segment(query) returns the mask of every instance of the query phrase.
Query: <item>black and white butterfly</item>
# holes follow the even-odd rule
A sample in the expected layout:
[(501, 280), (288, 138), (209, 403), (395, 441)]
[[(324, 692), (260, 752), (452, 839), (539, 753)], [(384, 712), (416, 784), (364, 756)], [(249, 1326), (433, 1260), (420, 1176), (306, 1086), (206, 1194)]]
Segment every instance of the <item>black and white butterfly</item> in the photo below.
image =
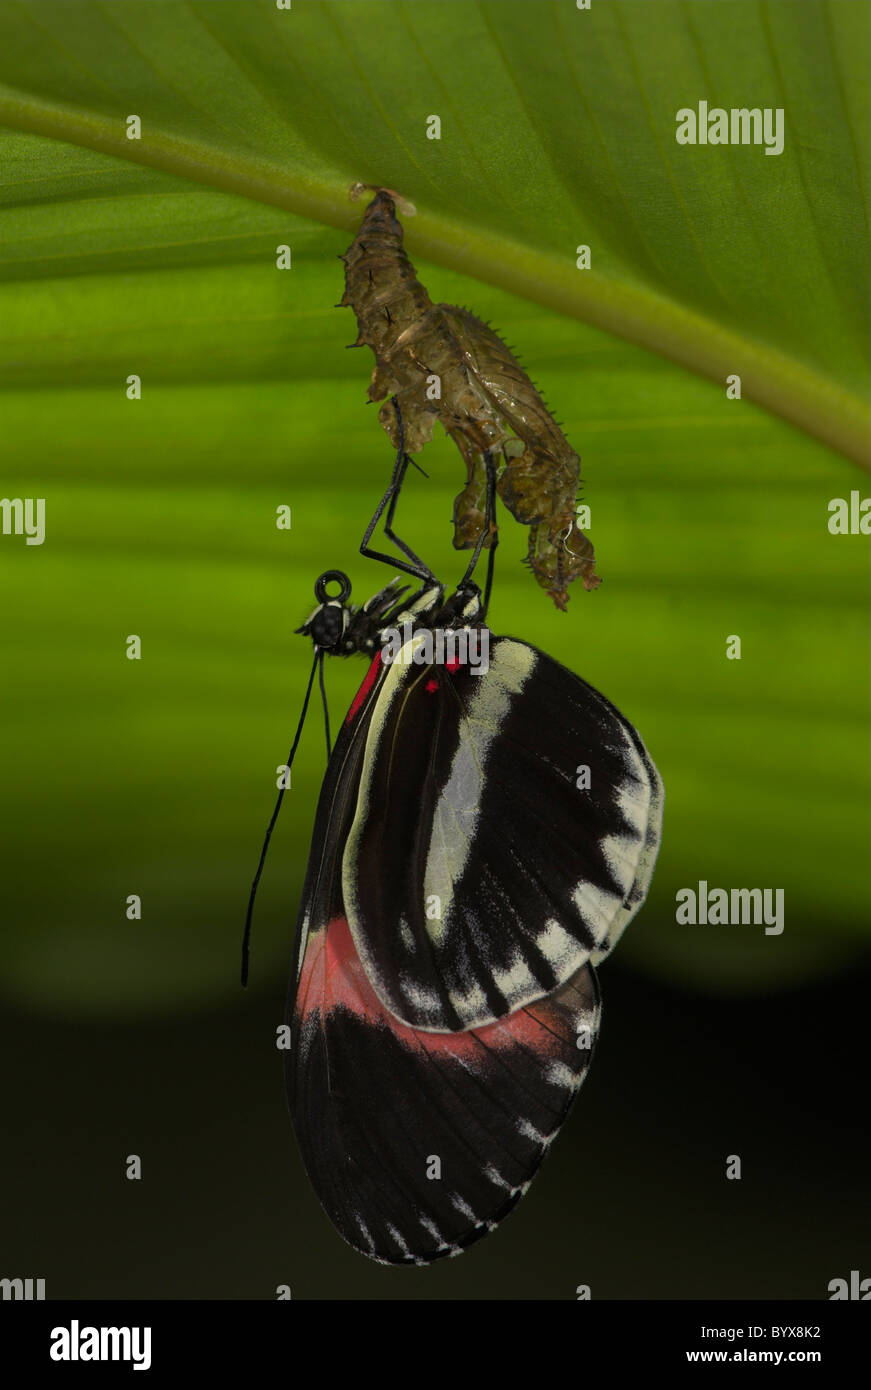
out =
[(496, 1226), (523, 1195), (568, 1112), (588, 1068), (600, 1018), (596, 971), (646, 897), (659, 844), (663, 797), (661, 780), (635, 729), (607, 699), (573, 673), (526, 642), (489, 632), (481, 591), (467, 575), (451, 597), (403, 546), (423, 584), (409, 599), (392, 583), (360, 609), (350, 603), (350, 582), (331, 570), (316, 582), (318, 605), (301, 629), (315, 644), (315, 668), (327, 654), (367, 653), (371, 662), (334, 745), (321, 791), (298, 922), (288, 1008), (292, 1044), (285, 1054), (289, 1105), (303, 1160), (318, 1197), (340, 1234), (357, 1250), (383, 1263), (424, 1264), (461, 1251)]

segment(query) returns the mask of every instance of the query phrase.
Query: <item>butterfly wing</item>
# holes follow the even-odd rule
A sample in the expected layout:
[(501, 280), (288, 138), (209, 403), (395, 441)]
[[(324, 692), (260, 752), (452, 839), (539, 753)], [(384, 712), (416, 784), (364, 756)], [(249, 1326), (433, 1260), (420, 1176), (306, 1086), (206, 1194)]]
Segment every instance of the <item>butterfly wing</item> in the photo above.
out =
[(381, 1262), (424, 1264), (458, 1252), (494, 1228), (523, 1195), (564, 1119), (587, 1070), (598, 1025), (598, 994), (594, 971), (587, 965), (553, 995), (480, 1029), (444, 1034), (408, 1028), (389, 1013), (371, 988), (344, 918), (336, 917), (309, 935), (294, 1018), (293, 1050), (287, 1063), (290, 1103), (303, 1160), (317, 1194), (335, 1226), (352, 1246)]
[[(479, 1028), (442, 1032), (408, 1027), (389, 1010), (374, 991), (355, 945), (343, 907), (341, 862), (357, 807), (364, 765), (377, 734), (379, 704), (393, 676), (403, 685), (408, 672), (380, 667), (377, 657), (336, 743), (322, 790), (300, 915), (290, 1000), (291, 1050), (285, 1055), (288, 1098), (302, 1157), (315, 1190), (335, 1226), (352, 1246), (382, 1262), (423, 1264), (458, 1252), (493, 1228), (521, 1198), (564, 1119), (588, 1067), (598, 1027), (599, 1005), (594, 970), (585, 964), (557, 990)], [(361, 870), (376, 879), (383, 869), (375, 862)]]
[(474, 675), (472, 666), (393, 664), (378, 693), (361, 762), (355, 812), (343, 856), (343, 903), (354, 945), (375, 993), (390, 1012), (410, 1027), (440, 1030), (477, 1029), (565, 985), (583, 965), (607, 954), (645, 897), (659, 843), (663, 799), (661, 781), (636, 731), (602, 695), (545, 654), (512, 638), (490, 637), (487, 674)]

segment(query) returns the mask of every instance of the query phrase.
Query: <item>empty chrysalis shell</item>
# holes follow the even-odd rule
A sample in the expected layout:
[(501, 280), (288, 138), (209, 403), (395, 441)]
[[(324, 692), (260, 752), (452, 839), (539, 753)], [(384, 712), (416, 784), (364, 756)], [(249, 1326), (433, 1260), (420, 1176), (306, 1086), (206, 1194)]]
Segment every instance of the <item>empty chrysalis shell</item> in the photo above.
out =
[(496, 333), (466, 309), (432, 302), (405, 252), (393, 194), (381, 188), (368, 205), (359, 231), (345, 255), (345, 291), (341, 304), (354, 309), (359, 330), (354, 346), (369, 345), (376, 358), (368, 393), (370, 401), (383, 403), (379, 419), (395, 447), (398, 443), (396, 414), (388, 398), (396, 396), (402, 414), (407, 452), (414, 455), (430, 440), (437, 419), (457, 445), (466, 463), (466, 485), (454, 503), (454, 546), (459, 549), (473, 548), (485, 524), (486, 475), (483, 454), (489, 450), (498, 463), (498, 493), (509, 512), (530, 530), (527, 560), (537, 581), (562, 610), (566, 607), (568, 585), (579, 577), (587, 590), (598, 586), (592, 543), (576, 525), (579, 460), (524, 370)]

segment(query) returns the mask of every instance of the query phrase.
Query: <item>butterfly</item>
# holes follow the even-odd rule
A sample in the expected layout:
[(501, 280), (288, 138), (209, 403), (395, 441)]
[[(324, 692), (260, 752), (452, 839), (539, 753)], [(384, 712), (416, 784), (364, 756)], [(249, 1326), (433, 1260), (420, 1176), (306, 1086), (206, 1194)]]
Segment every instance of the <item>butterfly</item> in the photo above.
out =
[[(298, 919), (287, 1008), (286, 1091), (295, 1132), (308, 1177), (334, 1226), (352, 1247), (382, 1264), (422, 1265), (459, 1253), (493, 1229), (522, 1197), (565, 1119), (589, 1066), (599, 1027), (600, 999), (596, 971), (646, 897), (660, 841), (663, 800), (662, 781), (633, 725), (593, 687), (528, 642), (494, 634), (486, 622), (498, 539), (493, 526), (497, 481), (493, 451), (482, 453), (486, 484), (483, 521), (466, 572), (451, 595), (392, 525), (409, 461), (397, 408), (398, 449), (391, 482), (364, 534), (360, 551), (416, 579), (417, 589), (396, 578), (360, 607), (350, 602), (351, 582), (341, 570), (326, 571), (315, 583), (316, 607), (297, 631), (313, 641), (314, 657), (288, 769), (299, 743), (316, 674), (325, 703), (324, 658), (362, 654), (370, 662), (332, 749), (320, 793)], [(243, 949), (242, 983), (246, 983), (253, 901), (283, 794), (281, 789), (249, 896)], [(381, 518), (403, 558), (386, 556), (368, 544)], [(472, 577), (488, 538), (484, 593)]]
[(608, 955), (646, 896), (659, 843), (663, 798), (660, 778), (634, 727), (594, 688), (529, 643), (489, 631), (478, 586), (466, 581), (451, 596), (435, 581), (408, 597), (393, 582), (358, 609), (350, 603), (350, 581), (332, 570), (316, 582), (317, 606), (300, 630), (314, 641), (316, 656), (366, 654), (370, 662), (332, 749), (318, 804), (298, 922), (288, 1005), (287, 1095), (298, 1143), (311, 1183), (335, 1227), (352, 1247), (380, 1263), (421, 1265), (458, 1253), (496, 1227), (521, 1198), (564, 1121), (588, 1069), (599, 1025), (598, 963)]

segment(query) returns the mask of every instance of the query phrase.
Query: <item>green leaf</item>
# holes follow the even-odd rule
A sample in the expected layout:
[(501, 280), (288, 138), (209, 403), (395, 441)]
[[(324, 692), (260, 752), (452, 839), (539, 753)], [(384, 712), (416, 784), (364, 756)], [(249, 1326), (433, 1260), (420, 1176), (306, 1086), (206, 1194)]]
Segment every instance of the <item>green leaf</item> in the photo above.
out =
[[(347, 194), (355, 180), (397, 188), (418, 210), (406, 223), (408, 248), (433, 299), (468, 305), (514, 345), (580, 454), (602, 587), (557, 614), (518, 563), (526, 537), (505, 517), (492, 624), (538, 644), (594, 682), (638, 723), (667, 784), (665, 840), (649, 903), (620, 946), (624, 961), (723, 990), (766, 988), (839, 966), (861, 947), (868, 915), (867, 537), (828, 533), (828, 501), (869, 487), (855, 464), (867, 462), (868, 7), (845, 0), (742, 0), (571, 4), (295, 0), (290, 12), (265, 1), (67, 3), (0, 3), (0, 381), (5, 450), (4, 495), (46, 498), (45, 545), (0, 537), (10, 689), (11, 902), (3, 972), (9, 992), (62, 1009), (173, 1009), (232, 990), (248, 885), (301, 697), (310, 654), (292, 632), (312, 604), (313, 579), (327, 566), (348, 568), (360, 599), (388, 576), (355, 552), (388, 475), (391, 450), (365, 397), (371, 356), (342, 350), (355, 334), (338, 261), (363, 211)], [(324, 756), (316, 718), (306, 734), (265, 878), (254, 945), (254, 985), (285, 967)], [(448, 579), (460, 570), (450, 543), (450, 502), (462, 482), (458, 453), (444, 437), (429, 445), (400, 505), (401, 531)], [(768, 938), (759, 927), (681, 927), (674, 922), (675, 892), (698, 883), (785, 889), (786, 931)], [(677, 145), (675, 112), (698, 104), (784, 108), (785, 147)], [(333, 662), (334, 722), (361, 670)], [(292, 506), (293, 530), (276, 531), (275, 508)], [(142, 922), (125, 919), (125, 899), (142, 895)], [(293, 270), (276, 270), (276, 246), (292, 246)], [(742, 400), (725, 398), (728, 374), (741, 375)], [(742, 636), (742, 660), (726, 660), (728, 635)], [(142, 661), (125, 658), (130, 633), (142, 637)], [(577, 245), (591, 246), (592, 269), (576, 269)], [(128, 375), (141, 376), (142, 400), (126, 399)], [(441, 140), (425, 138), (429, 115), (441, 116)], [(141, 139), (127, 139), (127, 116), (140, 116)]]

